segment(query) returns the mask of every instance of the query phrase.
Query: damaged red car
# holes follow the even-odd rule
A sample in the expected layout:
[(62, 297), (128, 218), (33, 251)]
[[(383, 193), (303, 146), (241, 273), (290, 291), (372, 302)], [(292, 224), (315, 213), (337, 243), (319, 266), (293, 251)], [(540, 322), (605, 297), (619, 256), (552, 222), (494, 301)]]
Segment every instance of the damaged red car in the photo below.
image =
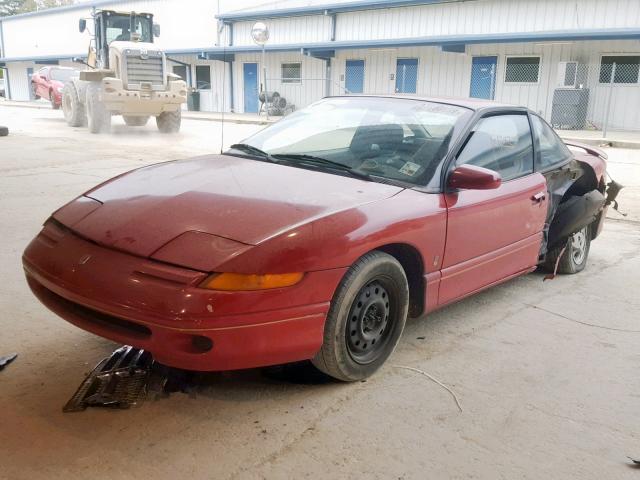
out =
[(158, 362), (178, 368), (208, 371), (248, 368), (311, 359), (317, 369), (346, 382), (363, 379), (378, 369), (395, 349), (408, 317), (418, 317), (472, 294), (542, 266), (563, 273), (577, 273), (586, 267), (591, 242), (600, 234), (607, 208), (620, 186), (606, 183), (605, 154), (590, 148), (571, 151), (540, 116), (524, 108), (477, 101), (374, 96), (347, 96), (325, 99), (287, 117), (221, 154), (143, 167), (100, 184), (53, 213), (23, 254), (27, 283), (41, 302), (61, 317), (83, 329), (109, 339), (149, 350)]

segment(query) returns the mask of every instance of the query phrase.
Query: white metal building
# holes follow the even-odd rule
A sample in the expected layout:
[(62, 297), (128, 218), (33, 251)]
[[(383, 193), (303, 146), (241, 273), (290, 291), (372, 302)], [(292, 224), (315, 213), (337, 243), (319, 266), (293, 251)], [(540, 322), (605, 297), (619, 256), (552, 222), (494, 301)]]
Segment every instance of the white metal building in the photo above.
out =
[(588, 125), (600, 128), (609, 110), (609, 127), (640, 131), (640, 0), (350, 0), (328, 3), (321, 0), (300, 0), (272, 2), (221, 0), (175, 0), (99, 1), (0, 19), (1, 65), (8, 72), (9, 97), (16, 100), (29, 100), (29, 73), (42, 64), (71, 64), (71, 57), (85, 56), (89, 38), (77, 30), (78, 18), (90, 16), (91, 7), (152, 12), (163, 28), (158, 43), (168, 54), (172, 68), (201, 90), (202, 110), (250, 112), (258, 111), (257, 93), (262, 87), (261, 48), (254, 44), (249, 31), (256, 20), (266, 22), (271, 35), (266, 47), (267, 91), (277, 91), (296, 109), (324, 96), (351, 93), (391, 93), (462, 97), (473, 96), (526, 105), (553, 121), (563, 103), (563, 116), (579, 116), (582, 109)]

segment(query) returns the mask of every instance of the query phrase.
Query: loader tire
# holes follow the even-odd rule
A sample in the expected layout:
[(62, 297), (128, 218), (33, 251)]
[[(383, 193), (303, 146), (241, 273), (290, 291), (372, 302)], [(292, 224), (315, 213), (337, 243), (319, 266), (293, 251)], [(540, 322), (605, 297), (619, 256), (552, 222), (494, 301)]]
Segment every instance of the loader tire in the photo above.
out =
[(86, 114), (84, 105), (81, 103), (76, 86), (72, 82), (65, 85), (63, 92), (62, 106), (65, 119), (68, 125), (72, 127), (80, 127), (86, 125)]
[(91, 133), (105, 133), (109, 132), (111, 125), (111, 114), (105, 107), (100, 98), (101, 86), (97, 83), (92, 83), (87, 86), (86, 98), (87, 114), (88, 126)]
[(123, 116), (124, 121), (127, 126), (145, 126), (149, 120), (149, 116)]
[(157, 116), (156, 119), (157, 127), (161, 133), (175, 133), (179, 132), (181, 124), (181, 110), (177, 110), (173, 112), (164, 112)]

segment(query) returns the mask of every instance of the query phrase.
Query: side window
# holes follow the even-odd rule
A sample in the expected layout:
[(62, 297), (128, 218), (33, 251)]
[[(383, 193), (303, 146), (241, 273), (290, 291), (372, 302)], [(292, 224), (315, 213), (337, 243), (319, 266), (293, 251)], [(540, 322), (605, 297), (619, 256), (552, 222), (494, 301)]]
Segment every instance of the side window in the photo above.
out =
[(523, 114), (510, 114), (508, 115), (500, 115), (483, 118), (477, 123), (471, 137), (457, 158), (456, 165), (469, 164), (490, 169), (500, 173), (504, 182), (533, 172), (533, 147), (531, 133), (527, 116)]
[(572, 155), (570, 151), (549, 125), (536, 115), (531, 115), (531, 120), (534, 133), (537, 140), (537, 153), (535, 161), (535, 167), (536, 171), (540, 170), (544, 170), (553, 165), (561, 163), (569, 159)]

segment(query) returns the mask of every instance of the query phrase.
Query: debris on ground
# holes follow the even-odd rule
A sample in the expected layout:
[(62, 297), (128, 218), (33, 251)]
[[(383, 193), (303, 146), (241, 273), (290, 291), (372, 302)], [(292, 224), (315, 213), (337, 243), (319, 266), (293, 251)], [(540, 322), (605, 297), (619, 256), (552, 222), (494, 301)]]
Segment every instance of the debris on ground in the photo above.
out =
[(91, 406), (96, 406), (123, 409), (139, 405), (143, 402), (147, 392), (147, 386), (153, 364), (153, 360), (149, 352), (128, 346), (123, 346), (114, 351), (108, 358), (103, 359), (85, 379), (72, 397), (63, 408), (63, 412), (73, 412), (82, 411)]
[(0, 371), (1, 371), (8, 365), (16, 359), (18, 355), (17, 353), (13, 353), (8, 355), (0, 357)]
[(434, 377), (426, 372), (422, 370), (413, 367), (397, 365), (393, 365), (394, 368), (403, 369), (415, 372), (427, 377), (428, 378), (442, 387), (450, 393), (454, 400), (460, 412), (463, 413), (463, 410), (460, 403), (458, 398), (454, 391)]
[(635, 459), (629, 456), (627, 458), (633, 462), (633, 463), (636, 467), (640, 467), (640, 461), (639, 459)]
[(63, 408), (63, 412), (73, 412), (82, 411), (89, 407), (104, 407), (118, 409), (126, 409), (133, 407), (140, 406), (146, 398), (157, 399), (161, 397), (166, 397), (175, 392), (182, 392), (194, 397), (196, 393), (195, 372), (190, 372), (165, 366), (154, 361), (150, 352), (129, 346), (122, 346), (114, 351), (110, 356), (102, 360), (84, 380), (76, 392)]

